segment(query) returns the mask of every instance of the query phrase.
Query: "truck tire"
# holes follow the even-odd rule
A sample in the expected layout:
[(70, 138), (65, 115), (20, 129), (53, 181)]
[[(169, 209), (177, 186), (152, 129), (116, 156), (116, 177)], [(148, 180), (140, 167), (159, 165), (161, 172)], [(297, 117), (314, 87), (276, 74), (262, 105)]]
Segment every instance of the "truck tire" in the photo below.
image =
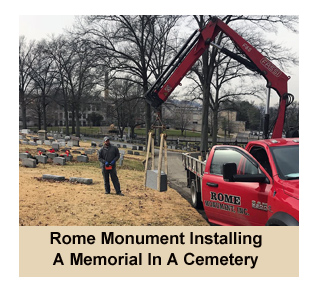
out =
[(278, 212), (273, 215), (272, 215), (266, 224), (266, 226), (299, 226), (299, 223), (295, 218), (288, 214), (284, 212)]
[(196, 187), (195, 181), (193, 180), (192, 179), (190, 188), (191, 194), (191, 200), (193, 207), (197, 209), (201, 209), (203, 208), (203, 204), (201, 198), (201, 192), (197, 192)]

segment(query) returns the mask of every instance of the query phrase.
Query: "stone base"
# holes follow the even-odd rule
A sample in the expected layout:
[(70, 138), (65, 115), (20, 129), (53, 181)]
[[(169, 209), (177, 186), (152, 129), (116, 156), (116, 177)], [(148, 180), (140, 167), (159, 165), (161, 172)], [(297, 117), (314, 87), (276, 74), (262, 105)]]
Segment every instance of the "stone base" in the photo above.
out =
[(163, 191), (167, 191), (167, 175), (162, 171), (161, 170), (161, 175), (160, 188), (157, 188), (157, 182), (158, 170), (147, 170), (146, 175), (146, 187), (153, 188), (151, 189), (157, 190), (161, 192)]

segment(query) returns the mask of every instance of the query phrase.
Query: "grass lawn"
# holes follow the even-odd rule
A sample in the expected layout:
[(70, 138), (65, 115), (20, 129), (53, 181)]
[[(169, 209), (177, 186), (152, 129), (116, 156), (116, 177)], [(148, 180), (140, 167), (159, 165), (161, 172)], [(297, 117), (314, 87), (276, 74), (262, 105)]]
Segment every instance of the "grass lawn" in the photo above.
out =
[[(80, 133), (82, 134), (93, 135), (97, 135), (101, 133), (102, 129), (101, 130), (102, 127), (95, 127), (83, 126), (81, 127), (80, 128)], [(171, 129), (166, 129), (165, 131), (167, 135), (167, 136), (180, 137), (181, 135), (181, 130)], [(200, 137), (200, 132), (196, 132), (188, 130), (184, 132), (183, 136), (190, 137)], [(54, 126), (56, 127), (48, 127), (47, 130), (49, 132), (53, 132), (57, 131), (58, 132), (62, 131), (65, 132), (65, 127), (60, 127)], [(135, 134), (140, 135), (146, 135), (146, 129), (144, 128), (135, 128)], [(29, 128), (32, 130), (37, 130), (37, 128)], [(127, 128), (126, 127), (125, 132), (126, 133), (127, 132)], [(107, 128), (108, 127), (103, 127), (105, 128)], [(71, 132), (71, 127), (70, 130)]]

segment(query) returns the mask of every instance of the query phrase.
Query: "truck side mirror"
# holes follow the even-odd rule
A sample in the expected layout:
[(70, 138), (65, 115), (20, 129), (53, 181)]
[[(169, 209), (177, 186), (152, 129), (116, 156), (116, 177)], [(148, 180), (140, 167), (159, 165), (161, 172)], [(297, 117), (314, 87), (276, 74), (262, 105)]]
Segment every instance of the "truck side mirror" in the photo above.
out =
[(223, 165), (223, 177), (224, 181), (231, 182), (235, 181), (234, 180), (233, 176), (237, 174), (237, 167), (236, 163), (226, 163), (224, 164)]
[(253, 174), (237, 175), (237, 167), (236, 163), (225, 163), (227, 164), (223, 164), (223, 177), (224, 181), (229, 182), (254, 182), (265, 183), (269, 183), (268, 179), (265, 175), (261, 173), (257, 174)]

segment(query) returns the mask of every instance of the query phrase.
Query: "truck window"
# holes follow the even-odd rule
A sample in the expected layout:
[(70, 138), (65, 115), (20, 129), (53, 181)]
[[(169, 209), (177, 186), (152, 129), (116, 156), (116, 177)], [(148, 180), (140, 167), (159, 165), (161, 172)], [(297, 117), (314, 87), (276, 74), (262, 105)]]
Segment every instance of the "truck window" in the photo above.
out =
[(275, 162), (278, 173), (280, 178), (284, 180), (288, 180), (299, 179), (299, 145), (295, 145), (291, 146), (286, 146), (272, 147), (271, 150), (272, 155)]
[(268, 173), (271, 177), (272, 175), (272, 171), (270, 163), (266, 152), (264, 148), (262, 147), (256, 146), (251, 148), (250, 153), (261, 165)]
[(258, 174), (259, 172), (259, 168), (254, 164), (239, 151), (238, 150), (228, 149), (216, 149), (213, 156), (210, 169), (210, 173), (213, 174), (219, 175), (223, 175), (223, 164), (228, 163), (236, 163), (238, 169), (237, 172), (239, 174)]

